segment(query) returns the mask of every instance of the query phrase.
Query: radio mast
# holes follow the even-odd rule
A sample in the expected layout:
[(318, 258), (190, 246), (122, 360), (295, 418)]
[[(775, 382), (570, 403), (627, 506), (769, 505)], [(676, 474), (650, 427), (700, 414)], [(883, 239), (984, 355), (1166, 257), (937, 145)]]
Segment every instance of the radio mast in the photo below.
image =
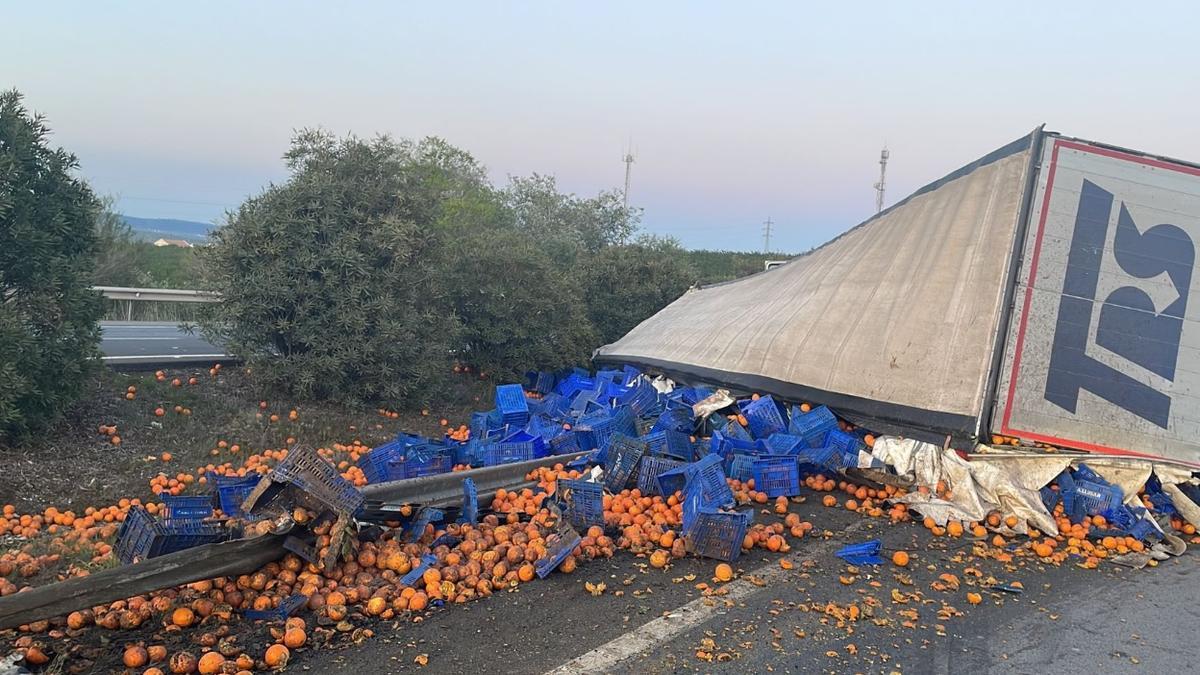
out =
[(879, 180), (874, 186), (876, 193), (876, 212), (880, 213), (883, 209), (886, 185), (885, 186), (886, 168), (890, 153), (885, 145), (881, 152), (880, 159), (880, 175)]

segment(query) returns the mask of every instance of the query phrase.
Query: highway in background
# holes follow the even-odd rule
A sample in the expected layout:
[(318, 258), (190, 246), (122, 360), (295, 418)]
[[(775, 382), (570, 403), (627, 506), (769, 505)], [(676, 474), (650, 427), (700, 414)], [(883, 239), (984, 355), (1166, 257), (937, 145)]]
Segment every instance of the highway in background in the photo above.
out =
[(174, 323), (160, 322), (101, 322), (102, 338), (101, 347), (104, 363), (116, 367), (153, 366), (167, 366), (183, 363), (204, 363), (229, 360), (224, 350), (204, 340), (198, 335), (189, 334)]

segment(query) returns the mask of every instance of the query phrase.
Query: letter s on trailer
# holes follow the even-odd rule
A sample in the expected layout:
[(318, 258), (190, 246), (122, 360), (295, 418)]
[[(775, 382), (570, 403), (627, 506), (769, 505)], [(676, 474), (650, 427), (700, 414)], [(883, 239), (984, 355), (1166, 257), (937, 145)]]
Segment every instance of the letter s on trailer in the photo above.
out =
[(1200, 239), (1200, 166), (1047, 133), (1043, 139), (1030, 206), (991, 424), (994, 432), (1033, 441), (1100, 452), (1161, 457), (1200, 466), (1200, 296), (1196, 292), (1197, 243)]

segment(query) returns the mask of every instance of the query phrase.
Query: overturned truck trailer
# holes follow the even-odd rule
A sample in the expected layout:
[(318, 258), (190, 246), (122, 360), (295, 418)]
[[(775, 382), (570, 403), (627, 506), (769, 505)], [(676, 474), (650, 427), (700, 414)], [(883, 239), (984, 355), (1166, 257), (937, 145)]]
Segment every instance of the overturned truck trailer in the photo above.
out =
[(747, 278), (692, 290), (595, 355), (598, 362), (636, 364), (684, 380), (709, 382), (827, 404), (855, 422), (910, 435), (985, 438), (992, 433), (1082, 450), (1158, 457), (1200, 467), (1200, 299), (1188, 302), (1200, 276), (1194, 273), (1200, 236), (1200, 166), (1038, 130), (940, 179), (819, 248), (784, 265)]

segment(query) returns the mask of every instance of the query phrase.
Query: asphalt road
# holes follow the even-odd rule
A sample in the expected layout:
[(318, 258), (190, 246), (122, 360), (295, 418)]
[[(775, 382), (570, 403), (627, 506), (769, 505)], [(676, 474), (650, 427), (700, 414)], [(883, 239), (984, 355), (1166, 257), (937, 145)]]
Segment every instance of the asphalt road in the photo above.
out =
[(180, 329), (178, 324), (162, 322), (101, 322), (102, 340), (101, 347), (106, 365), (149, 366), (197, 362), (211, 362), (225, 358), (224, 350), (205, 341), (198, 335), (191, 335)]
[[(317, 672), (350, 672), (663, 673), (687, 672), (866, 673), (1138, 673), (1197, 672), (1198, 653), (1192, 642), (1200, 609), (1200, 558), (1193, 552), (1141, 571), (1106, 564), (1096, 571), (1029, 561), (1014, 564), (973, 556), (968, 539), (935, 538), (918, 525), (889, 525), (842, 510), (819, 507), (811, 495), (807, 503), (792, 508), (825, 532), (799, 541), (787, 556), (795, 566), (787, 571), (779, 564), (780, 555), (757, 550), (743, 555), (737, 563), (739, 578), (723, 587), (727, 595), (706, 597), (695, 584), (711, 581), (715, 561), (685, 557), (664, 571), (649, 569), (645, 560), (620, 551), (615, 559), (583, 562), (573, 575), (557, 574), (481, 601), (436, 610), (420, 623), (400, 622), (379, 624), (376, 638), (344, 649), (306, 654), (300, 662)], [(903, 571), (888, 563), (851, 570), (833, 554), (842, 545), (880, 538), (885, 548), (912, 551), (913, 562)], [(937, 589), (932, 584), (944, 573), (954, 574), (964, 584), (958, 589)], [(1025, 587), (1021, 595), (989, 590), (990, 584), (1018, 581)], [(839, 622), (835, 614), (855, 603), (864, 613), (857, 621)], [(584, 582), (604, 582), (608, 589), (597, 598), (585, 590)], [(984, 601), (971, 606), (965, 594), (979, 591)], [(769, 523), (778, 516), (759, 512), (757, 520)], [(429, 658), (424, 668), (414, 662), (422, 654)]]

